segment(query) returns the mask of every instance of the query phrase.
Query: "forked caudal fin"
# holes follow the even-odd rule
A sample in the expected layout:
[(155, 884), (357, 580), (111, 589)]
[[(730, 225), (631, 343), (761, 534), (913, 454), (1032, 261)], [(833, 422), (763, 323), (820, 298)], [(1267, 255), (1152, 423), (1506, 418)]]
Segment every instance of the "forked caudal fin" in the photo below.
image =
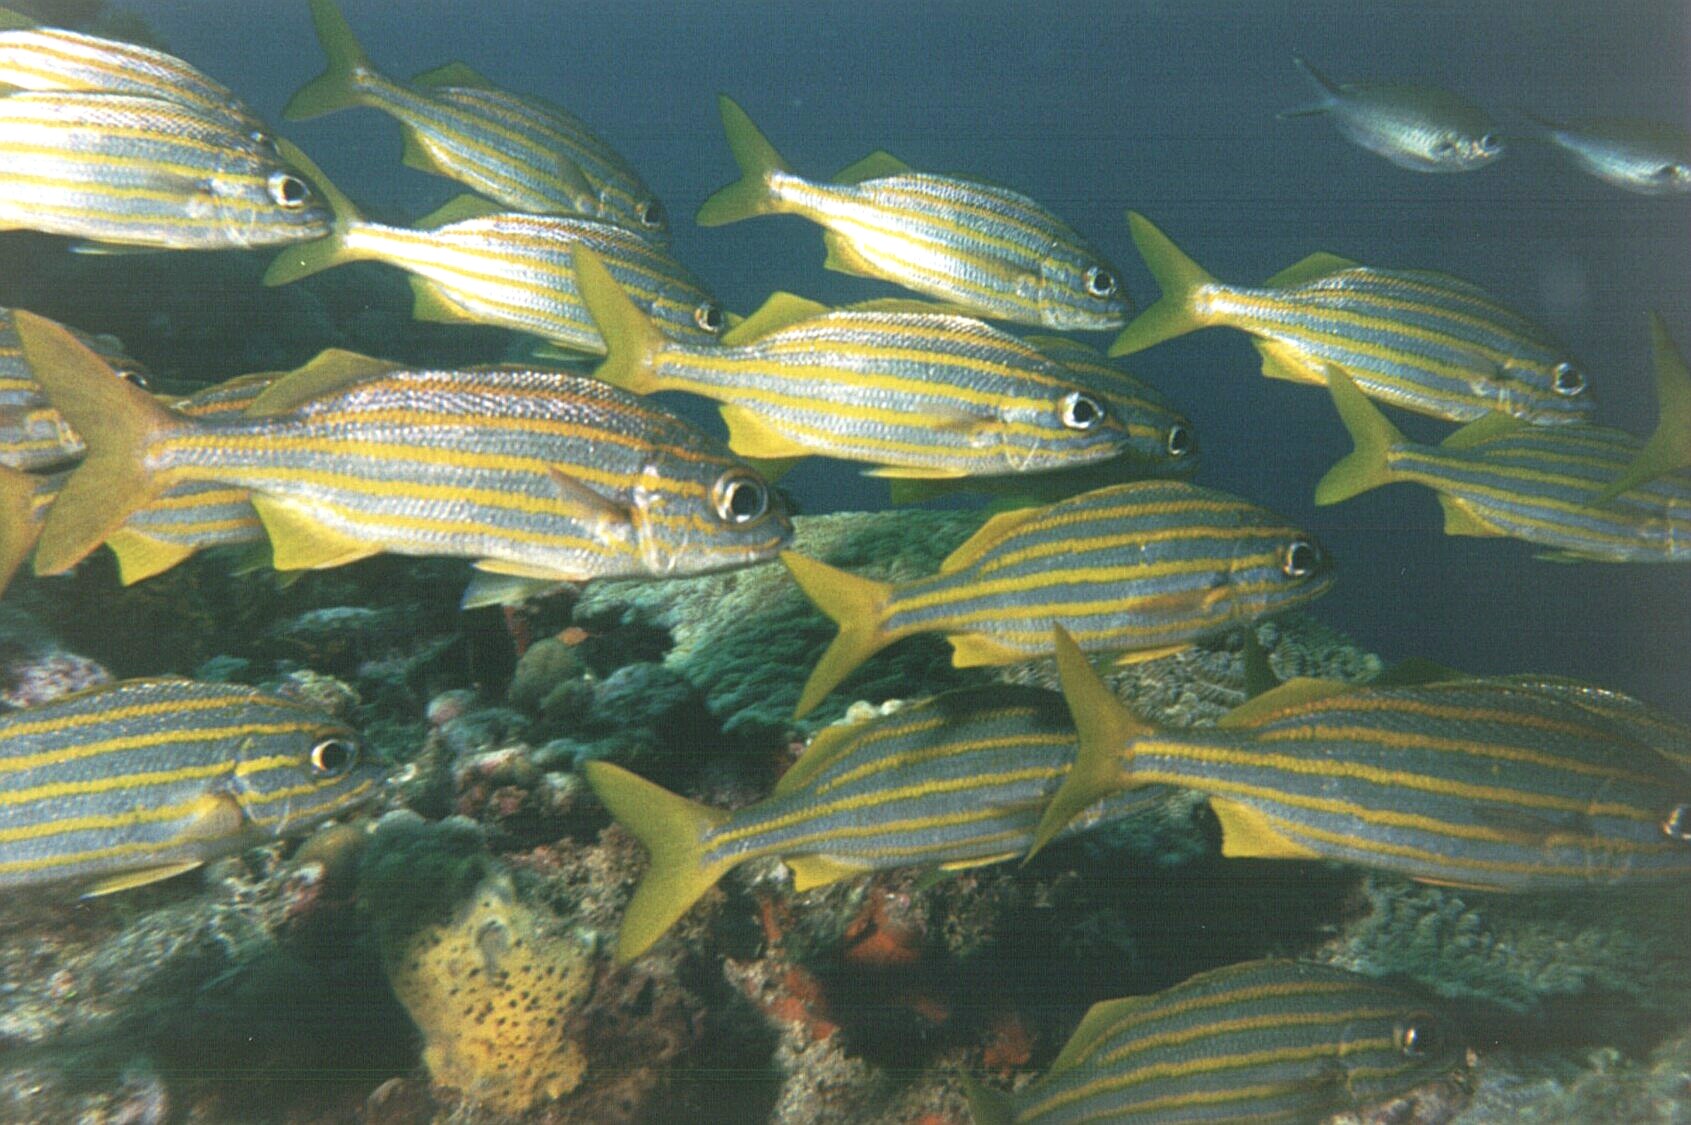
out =
[(650, 865), (638, 884), (622, 921), (617, 946), (617, 960), (625, 965), (643, 954), (723, 876), (732, 864), (728, 862), (705, 863), (703, 840), (705, 833), (725, 822), (730, 814), (686, 799), (619, 767), (595, 760), (583, 766), (586, 780), (617, 822), (637, 837), (650, 854)]
[(883, 629), (891, 587), (887, 584), (853, 575), (789, 550), (780, 557), (802, 591), (818, 609), (838, 624), (840, 631), (823, 654), (804, 687), (793, 717), (800, 718), (809, 713), (845, 678), (871, 656), (897, 638)]
[(1320, 94), (1320, 99), (1313, 104), (1279, 112), (1277, 116), (1281, 120), (1322, 114), (1330, 111), (1341, 94), (1339, 87), (1300, 55), (1293, 55), (1293, 64)]
[(606, 356), (592, 374), (599, 380), (638, 394), (650, 394), (663, 388), (655, 372), (655, 363), (665, 340), (653, 320), (630, 299), (595, 252), (579, 243), (570, 250), (577, 289), (605, 345)]
[(356, 86), (355, 71), (370, 71), (369, 62), (343, 15), (333, 0), (309, 0), (311, 14), (318, 38), (327, 58), (325, 71), (297, 91), (284, 108), (283, 119), (291, 121), (308, 119), (361, 103), (361, 95)]
[(719, 94), (718, 102), (726, 136), (742, 178), (716, 192), (700, 207), (696, 220), (700, 226), (718, 226), (758, 215), (774, 213), (779, 209), (768, 188), (771, 173), (790, 171), (789, 166), (758, 129), (741, 107), (726, 95)]
[(1390, 482), (1392, 478), (1387, 458), (1391, 446), (1409, 444), (1407, 440), (1365, 396), (1346, 373), (1329, 365), (1325, 370), (1328, 387), (1336, 408), (1356, 447), (1331, 468), (1318, 483), (1315, 490), (1315, 504), (1322, 505), (1337, 503)]
[(87, 456), (66, 481), (48, 513), (36, 546), (34, 568), (37, 574), (62, 574), (94, 550), (134, 512), (155, 497), (165, 485), (153, 477), (146, 464), (147, 453), (160, 436), (173, 430), (194, 428), (197, 423), (163, 405), (146, 391), (115, 374), (109, 365), (66, 329), (50, 320), (19, 310), (13, 316), (27, 362), (52, 403), (88, 446)]
[(365, 256), (350, 248), (347, 241), (349, 233), (364, 220), (357, 208), (348, 197), (337, 188), (308, 156), (287, 140), (279, 138), (276, 143), (279, 154), (291, 165), (303, 173), (321, 193), (333, 214), (333, 226), (330, 234), (324, 238), (283, 247), (263, 276), (265, 286), (281, 285)]
[(1593, 506), (1604, 504), (1625, 492), (1658, 477), (1691, 466), (1691, 370), (1669, 334), (1659, 314), (1652, 312), (1650, 316), (1653, 362), (1656, 384), (1659, 417), (1656, 429), (1625, 471), (1592, 501)]
[(1153, 729), (1133, 715), (1098, 676), (1071, 635), (1060, 626), (1055, 626), (1053, 640), (1061, 686), (1080, 739), (1074, 763), (1042, 816), (1027, 858), (1031, 858), (1091, 804), (1113, 793), (1134, 784), (1123, 776), (1128, 742)]
[(10, 467), (0, 466), (0, 592), (4, 591), (19, 567), (35, 547), (41, 527), (42, 513), (37, 501), (38, 491), (44, 486), (54, 490), (53, 477), (39, 477)]
[(1116, 337), (1107, 354), (1112, 357), (1135, 353), (1158, 343), (1190, 333), (1204, 325), (1195, 309), (1196, 290), (1215, 283), (1215, 279), (1182, 251), (1159, 229), (1140, 213), (1129, 211), (1126, 218), (1135, 244), (1162, 291), (1161, 297), (1141, 313)]

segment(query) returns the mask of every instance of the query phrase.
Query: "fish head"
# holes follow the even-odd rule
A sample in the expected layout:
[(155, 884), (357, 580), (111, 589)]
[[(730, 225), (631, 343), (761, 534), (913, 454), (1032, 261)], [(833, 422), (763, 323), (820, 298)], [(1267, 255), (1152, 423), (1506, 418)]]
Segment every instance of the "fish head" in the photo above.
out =
[(1120, 369), (1096, 349), (1068, 338), (1033, 336), (1025, 341), (1062, 367), (1079, 386), (1102, 403), (1110, 418), (1120, 424), (1115, 453), (1124, 459), (1121, 467), (1137, 475), (1186, 476), (1197, 469), (1198, 445), (1191, 422), (1156, 389)]
[(1684, 160), (1676, 160), (1662, 164), (1650, 173), (1647, 178), (1651, 194), (1673, 194), (1691, 192), (1691, 163)]
[(323, 821), (357, 807), (379, 794), (387, 771), (373, 758), (355, 730), (312, 708), (284, 700), (275, 699), (255, 704), (251, 717), (253, 729), (266, 731), (244, 739), (235, 764), (234, 794), (248, 822), (267, 835), (280, 837), (304, 832)]
[(1133, 308), (1122, 281), (1120, 271), (1102, 256), (1084, 245), (1060, 240), (1052, 244), (1041, 261), (1037, 292), (1037, 300), (1041, 324), (1052, 329), (1105, 331), (1124, 327)]
[(1587, 421), (1597, 404), (1583, 366), (1570, 356), (1551, 353), (1542, 358), (1502, 364), (1488, 375), (1475, 381), (1473, 388), (1480, 397), (1490, 400), (1494, 409), (1536, 424)]
[(1251, 621), (1296, 607), (1316, 599), (1330, 589), (1336, 577), (1330, 555), (1314, 536), (1297, 528), (1272, 512), (1241, 502), (1236, 521), (1237, 533), (1226, 540), (1231, 548), (1226, 576), (1218, 576), (1226, 595), (1233, 600), (1233, 617), (1239, 621)]
[(642, 472), (632, 500), (635, 546), (647, 572), (655, 576), (684, 576), (736, 568), (774, 559), (793, 535), (792, 523), (781, 494), (752, 466), (725, 452), (700, 452), (656, 450)]
[(1347, 1093), (1358, 1108), (1378, 1105), (1426, 1083), (1458, 1076), (1466, 1069), (1467, 1054), (1460, 1031), (1450, 1019), (1412, 995), (1383, 988), (1371, 987), (1358, 991), (1356, 1016), (1345, 1024), (1337, 1045), (1339, 1066)]
[(219, 169), (203, 182), (201, 195), (191, 205), (190, 210), (222, 227), (232, 243), (246, 247), (279, 246), (326, 237), (332, 230), (333, 216), (321, 194), (301, 174), (276, 153), (272, 144), (262, 133), (245, 138), (245, 144), (232, 144)]
[[(645, 237), (662, 245), (668, 242), (671, 232), (667, 209), (655, 196), (647, 195), (634, 200), (629, 210), (631, 225)], [(608, 189), (601, 193), (602, 203), (608, 214), (615, 214), (615, 204), (608, 199), (611, 193)]]

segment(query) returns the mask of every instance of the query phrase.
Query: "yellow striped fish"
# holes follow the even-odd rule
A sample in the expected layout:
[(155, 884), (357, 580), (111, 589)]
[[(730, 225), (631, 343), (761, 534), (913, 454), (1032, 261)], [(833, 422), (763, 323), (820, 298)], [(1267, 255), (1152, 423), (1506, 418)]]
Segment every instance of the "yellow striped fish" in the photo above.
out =
[(279, 155), (267, 137), (256, 139), (223, 119), (172, 101), (142, 96), (77, 92), (29, 92), (0, 97), (0, 160), (7, 172), (0, 180), (0, 229), (25, 229), (70, 236), (109, 246), (135, 246), (165, 249), (229, 249), (274, 246), (328, 235), (331, 217), (309, 187)]
[(1089, 1010), (1047, 1072), (1011, 1096), (973, 1084), (969, 1092), (974, 1125), (1077, 1125), (1082, 1122), (1227, 1123), (1293, 1122), (1314, 1125), (1340, 1114), (1362, 1114), (1427, 1084), (1457, 1079), (1464, 1069), (1462, 1043), (1453, 1024), (1417, 996), (1336, 967), (1272, 959), (1238, 964), (1200, 974), (1159, 993), (1100, 1002)]
[(1227, 326), (1249, 333), (1267, 377), (1323, 386), (1328, 366), (1344, 370), (1368, 396), (1419, 413), (1466, 423), (1496, 410), (1538, 424), (1582, 421), (1595, 406), (1581, 367), (1548, 332), (1467, 281), (1433, 271), (1370, 268), (1324, 252), (1312, 255), (1253, 288), (1226, 284), (1210, 276), (1142, 215), (1127, 213), (1134, 240), (1163, 295), (1122, 331), (1109, 350), (1112, 356), (1126, 355), (1205, 327)]
[(1225, 715), (1216, 728), (1158, 729), (1134, 717), (1098, 677), (1073, 639), (1057, 631), (1058, 671), (1081, 738), (1075, 765), (1041, 818), (1040, 843), (1109, 791), (1144, 784), (1172, 785), (1204, 792), (1223, 827), (1223, 855), (1278, 859), (1323, 859), (1390, 871), (1424, 882), (1500, 891), (1563, 890), (1691, 878), (1691, 776), (1600, 710), (1544, 690), (1510, 690), (1458, 681), (1392, 688), (1295, 678)]
[(291, 248), (278, 256), (264, 277), (266, 285), (280, 285), (353, 260), (377, 260), (408, 271), (415, 296), (414, 315), (418, 320), (495, 325), (540, 336), (563, 349), (602, 355), (605, 346), (579, 295), (570, 252), (582, 245), (599, 255), (622, 288), (675, 339), (713, 342), (726, 325), (724, 311), (680, 263), (623, 225), (572, 216), (517, 214), (471, 196), (461, 196), (422, 220), (419, 230), (364, 221), (353, 204), (296, 149), (284, 140), (279, 147), (314, 179), (335, 213), (334, 231), (328, 239)]
[(411, 167), (456, 180), (513, 210), (540, 214), (566, 212), (623, 224), (651, 239), (668, 240), (668, 220), (664, 207), (630, 165), (576, 117), (541, 101), (503, 91), (461, 62), (424, 72), (405, 85), (386, 78), (373, 68), (333, 0), (310, 0), (314, 24), (328, 60), (327, 71), (296, 93), (283, 112), (287, 120), (302, 120), (356, 105), (377, 108), (399, 122), (404, 138), (404, 162)]
[(707, 198), (696, 218), (701, 226), (716, 226), (763, 214), (798, 214), (825, 228), (826, 268), (860, 276), (888, 280), (985, 317), (1064, 330), (1108, 330), (1122, 326), (1132, 308), (1115, 268), (1063, 221), (1036, 202), (1013, 191), (966, 178), (915, 172), (885, 152), (877, 152), (841, 171), (831, 183), (797, 177), (737, 104), (723, 94), (718, 100), (727, 138), (743, 178)]
[[(623, 963), (638, 957), (730, 869), (761, 856), (778, 856), (790, 869), (799, 892), (880, 869), (916, 865), (958, 869), (999, 862), (1025, 853), (1043, 806), (1072, 762), (1077, 738), (1059, 695), (1040, 689), (1001, 686), (952, 692), (867, 721), (824, 728), (766, 799), (729, 812), (692, 802), (607, 762), (589, 762), (585, 778), (616, 819), (643, 841), (653, 859), (622, 919), (617, 956)], [(1070, 826), (1076, 831), (1122, 816), (1166, 795), (1145, 789), (1119, 795)]]
[(316, 709), (244, 686), (173, 679), (145, 679), (114, 683), (0, 716), (0, 888), (70, 881), (88, 884), (86, 894), (103, 894), (165, 879), (219, 857), (308, 829), (376, 795), (383, 772), (362, 754), (357, 733)]
[(716, 343), (696, 345), (671, 340), (625, 295), (591, 250), (576, 252), (577, 285), (608, 350), (594, 377), (640, 394), (673, 389), (716, 399), (728, 428), (730, 448), (745, 457), (774, 461), (817, 455), (878, 465), (870, 474), (889, 478), (945, 479), (992, 474), (1036, 473), (1109, 460), (1129, 448), (1127, 421), (1110, 395), (1087, 384), (1036, 348), (978, 320), (914, 302), (897, 302), (897, 308), (829, 308), (779, 292)]
[(76, 91), (140, 95), (178, 103), (258, 139), (269, 134), (265, 125), (233, 92), (184, 61), (167, 53), (135, 44), (53, 27), (36, 26), (26, 18), (14, 18), (16, 13), (2, 13), (0, 23), (20, 24), (0, 32), (0, 90), (51, 91)]
[(127, 519), (172, 487), (195, 481), (248, 489), (271, 542), (277, 570), (328, 568), (380, 553), (470, 558), (490, 578), (471, 590), (471, 603), (595, 577), (667, 577), (733, 568), (772, 558), (792, 534), (784, 508), (759, 475), (712, 440), (640, 398), (588, 378), (514, 366), (452, 371), (407, 369), (342, 353), (279, 380), (256, 399), (242, 419), (206, 422), (193, 419), (112, 377), (97, 356), (51, 323), (19, 312), (18, 330), (41, 383), (90, 448), (50, 509), (34, 555), (37, 574), (59, 573), (77, 563)]
[(1389, 482), (1414, 482), (1435, 490), (1444, 513), (1444, 532), (1454, 535), (1514, 537), (1550, 548), (1547, 557), (1560, 561), (1679, 562), (1691, 559), (1691, 472), (1681, 470), (1631, 489), (1605, 505), (1597, 500), (1637, 457), (1643, 444), (1623, 432), (1593, 425), (1549, 428), (1525, 426), (1500, 414), (1462, 428), (1435, 447), (1407, 440), (1339, 371), (1329, 377), (1329, 390), (1356, 447), (1321, 479), (1314, 494), (1317, 505), (1336, 503)]
[(895, 584), (871, 581), (788, 551), (782, 557), (802, 591), (841, 628), (805, 684), (795, 715), (803, 717), (864, 660), (896, 640), (916, 633), (939, 632), (951, 641), (955, 666), (1008, 665), (1051, 655), (1051, 625), (1059, 622), (1079, 636), (1088, 651), (1121, 653), (1123, 662), (1152, 659), (1187, 648), (1194, 642), (1306, 603), (1328, 590), (1334, 579), (1325, 553), (1313, 539), (1270, 512), (1236, 497), (1177, 481), (1143, 481), (1103, 488), (1048, 506), (996, 514), (944, 561), (936, 575)]

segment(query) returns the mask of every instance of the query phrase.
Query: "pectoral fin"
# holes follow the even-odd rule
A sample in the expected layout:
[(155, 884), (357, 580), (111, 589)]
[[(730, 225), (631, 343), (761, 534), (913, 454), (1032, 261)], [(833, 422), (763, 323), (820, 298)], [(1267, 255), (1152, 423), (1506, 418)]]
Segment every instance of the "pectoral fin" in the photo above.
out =
[(307, 570), (331, 568), (381, 554), (381, 546), (357, 539), (320, 521), (310, 510), (286, 501), (255, 493), (252, 500), (272, 545), (272, 564), (276, 570)]
[(761, 415), (745, 407), (726, 405), (720, 408), (720, 414), (728, 429), (728, 444), (731, 450), (743, 457), (771, 460), (795, 459), (814, 455), (815, 451), (807, 448), (773, 428)]
[(945, 637), (953, 647), (952, 664), (959, 668), (984, 666), (995, 667), (1023, 663), (1037, 657), (1022, 650), (1011, 647), (981, 634), (952, 634)]
[(826, 253), (824, 261), (824, 268), (851, 275), (869, 278), (878, 278), (882, 273), (858, 252), (846, 239), (833, 231), (824, 231), (823, 238)]
[(92, 884), (83, 891), (82, 898), (99, 897), (147, 885), (168, 879), (202, 866), (203, 861), (190, 860), (171, 864), (137, 870), (102, 879)]

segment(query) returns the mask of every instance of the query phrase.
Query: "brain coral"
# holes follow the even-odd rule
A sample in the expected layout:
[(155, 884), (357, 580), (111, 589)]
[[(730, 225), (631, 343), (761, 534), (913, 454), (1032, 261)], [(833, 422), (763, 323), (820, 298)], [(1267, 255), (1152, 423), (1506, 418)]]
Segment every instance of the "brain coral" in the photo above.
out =
[(580, 1046), (561, 1034), (570, 1011), (586, 998), (593, 971), (588, 948), (547, 926), (551, 916), (519, 902), (507, 877), (490, 876), (449, 921), (422, 927), (384, 952), (393, 990), (425, 1038), (424, 1061), (435, 1082), (501, 1113), (521, 1113), (542, 1101), (571, 1093), (582, 1081), (586, 1061)]

